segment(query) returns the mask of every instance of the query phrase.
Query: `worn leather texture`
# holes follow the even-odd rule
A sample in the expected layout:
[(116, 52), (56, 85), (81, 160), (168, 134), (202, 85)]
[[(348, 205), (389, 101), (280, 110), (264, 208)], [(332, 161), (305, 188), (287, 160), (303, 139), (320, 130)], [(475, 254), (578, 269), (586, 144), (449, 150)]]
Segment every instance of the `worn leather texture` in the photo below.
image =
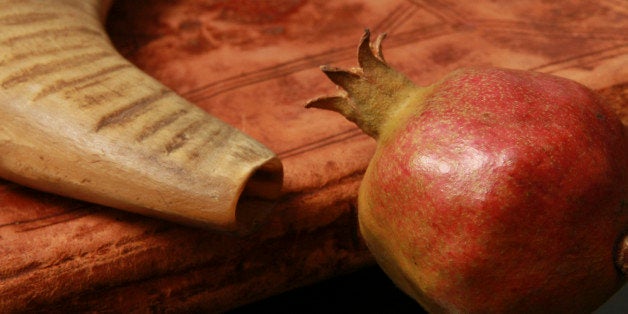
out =
[(356, 213), (356, 197), (359, 183), (375, 148), (375, 142), (338, 114), (303, 107), (308, 99), (337, 92), (317, 67), (324, 64), (346, 67), (355, 66), (358, 40), (366, 27), (374, 34), (388, 33), (383, 52), (388, 62), (420, 85), (431, 85), (445, 74), (461, 66), (487, 65), (541, 71), (573, 79), (603, 93), (628, 126), (628, 6), (620, 0), (502, 1), (399, 0), (391, 1), (365, 0), (330, 1), (322, 0), (176, 0), (117, 1), (110, 13), (107, 29), (119, 51), (136, 65), (195, 104), (262, 142), (278, 154), (285, 166), (284, 190), (268, 223), (257, 233), (241, 238), (183, 226), (32, 190), (4, 180), (0, 185), (0, 312), (42, 309), (64, 311), (224, 311), (301, 286), (365, 267), (374, 263), (358, 233)]

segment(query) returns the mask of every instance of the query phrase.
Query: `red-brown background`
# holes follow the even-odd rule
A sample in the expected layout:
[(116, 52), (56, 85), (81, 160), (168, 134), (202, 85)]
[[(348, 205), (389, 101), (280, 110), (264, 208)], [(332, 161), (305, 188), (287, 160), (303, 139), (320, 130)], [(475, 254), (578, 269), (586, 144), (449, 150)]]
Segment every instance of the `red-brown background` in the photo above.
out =
[(38, 192), (0, 180), (0, 309), (4, 311), (41, 309), (60, 310), (180, 311), (185, 310), (220, 311), (374, 264), (357, 231), (355, 198), (360, 179), (374, 149), (375, 142), (337, 114), (302, 108), (307, 99), (336, 91), (318, 69), (319, 65), (355, 66), (356, 45), (366, 26), (374, 33), (389, 33), (383, 49), (389, 63), (422, 85), (430, 84), (454, 68), (466, 65), (491, 65), (541, 71), (571, 78), (604, 92), (628, 124), (628, 7), (620, 0), (582, 1), (444, 1), (401, 0), (391, 1), (361, 0), (335, 1), (313, 0), (176, 0), (117, 1), (112, 10), (107, 28), (120, 52), (138, 66), (202, 108), (242, 130), (276, 151), (286, 167), (284, 193), (270, 222), (259, 232), (243, 239), (190, 228)]

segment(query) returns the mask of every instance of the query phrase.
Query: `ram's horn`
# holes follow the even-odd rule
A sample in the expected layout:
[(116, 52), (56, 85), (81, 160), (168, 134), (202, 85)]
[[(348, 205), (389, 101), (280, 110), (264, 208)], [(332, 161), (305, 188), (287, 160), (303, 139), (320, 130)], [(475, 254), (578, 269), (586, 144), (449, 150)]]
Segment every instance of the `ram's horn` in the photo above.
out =
[[(186, 101), (135, 67), (115, 51), (104, 29), (104, 18), (111, 1), (101, 0), (0, 0), (0, 177), (38, 189), (117, 208), (194, 225), (232, 232), (244, 232), (258, 224), (269, 212), (268, 203), (278, 196), (282, 182), (282, 165), (273, 153), (259, 143)], [(238, 202), (244, 189), (249, 201)]]

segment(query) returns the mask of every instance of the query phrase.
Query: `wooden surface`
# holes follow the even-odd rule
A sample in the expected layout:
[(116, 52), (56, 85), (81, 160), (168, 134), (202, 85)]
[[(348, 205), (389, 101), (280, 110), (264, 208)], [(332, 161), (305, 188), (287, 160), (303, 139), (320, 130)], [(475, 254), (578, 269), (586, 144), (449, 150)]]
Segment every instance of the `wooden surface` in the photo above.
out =
[(355, 66), (356, 46), (365, 26), (375, 34), (388, 32), (383, 51), (389, 63), (423, 86), (432, 83), (451, 70), (464, 65), (492, 65), (546, 72), (571, 78), (601, 91), (610, 98), (628, 125), (628, 4), (617, 0), (585, 1), (563, 1), (471, 2), (403, 0), (389, 1), (363, 0), (359, 1), (289, 0), (258, 1), (143, 0), (116, 2), (107, 27), (118, 50), (141, 68), (200, 107), (264, 143), (278, 154), (285, 166), (284, 192), (268, 224), (260, 232), (241, 239), (165, 222), (35, 191), (6, 181), (0, 181), (0, 312), (45, 308), (58, 311), (85, 310), (140, 311), (191, 310), (222, 311), (287, 290), (374, 264), (359, 237), (356, 222), (355, 198), (360, 179), (374, 149), (374, 142), (337, 114), (302, 108), (308, 99), (335, 91), (318, 69), (319, 65)]

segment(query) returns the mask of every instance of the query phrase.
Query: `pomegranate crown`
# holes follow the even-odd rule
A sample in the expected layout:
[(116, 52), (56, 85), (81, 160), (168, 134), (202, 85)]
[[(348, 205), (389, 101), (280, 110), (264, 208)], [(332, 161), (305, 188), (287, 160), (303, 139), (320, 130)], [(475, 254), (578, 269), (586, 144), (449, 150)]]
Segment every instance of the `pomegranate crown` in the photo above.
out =
[(384, 59), (381, 47), (382, 42), (386, 35), (381, 33), (372, 44), (370, 40), (370, 31), (366, 29), (358, 47), (358, 62), (360, 67), (346, 70), (326, 65), (321, 66), (321, 70), (334, 83), (343, 89), (340, 95), (322, 97), (311, 100), (306, 104), (306, 108), (319, 108), (338, 112), (354, 123), (370, 136), (377, 138), (381, 132), (381, 127), (396, 110), (417, 88), (406, 76), (390, 67)]

